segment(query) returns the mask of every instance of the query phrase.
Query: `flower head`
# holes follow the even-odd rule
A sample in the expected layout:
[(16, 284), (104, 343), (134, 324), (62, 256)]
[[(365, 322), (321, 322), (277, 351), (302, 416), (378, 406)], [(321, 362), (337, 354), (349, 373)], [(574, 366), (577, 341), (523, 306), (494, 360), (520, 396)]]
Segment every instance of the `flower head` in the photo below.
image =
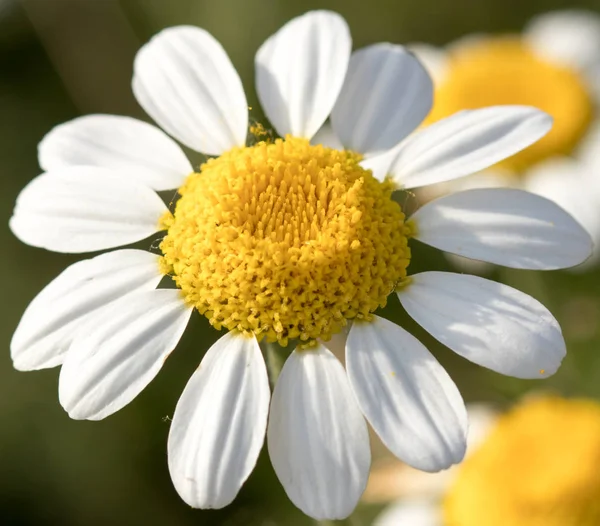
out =
[(179, 190), (181, 195), (161, 246), (165, 264), (187, 300), (218, 329), (224, 327), (287, 345), (289, 339), (305, 341), (328, 339), (354, 317), (366, 318), (379, 307), (385, 305), (388, 295), (405, 277), (411, 254), (407, 246), (407, 228), (400, 206), (391, 199), (392, 185), (378, 181), (359, 164), (360, 156), (351, 152), (310, 145), (308, 140), (288, 136), (269, 144), (262, 142), (252, 147), (236, 148), (205, 164), (199, 173), (191, 175)]
[[(460, 177), (496, 163), (535, 142), (550, 129), (551, 120), (544, 112), (525, 106), (496, 107), (457, 114), (411, 136), (432, 107), (432, 81), (416, 58), (402, 47), (383, 43), (352, 52), (347, 23), (337, 14), (319, 10), (292, 20), (265, 42), (256, 55), (256, 87), (267, 116), (281, 138), (274, 139), (252, 124), (253, 142), (247, 145), (248, 110), (241, 82), (223, 49), (205, 30), (182, 26), (162, 31), (140, 50), (135, 62), (133, 88), (139, 102), (153, 119), (181, 143), (213, 157), (195, 171), (175, 142), (156, 127), (125, 117), (98, 115), (79, 118), (53, 129), (40, 144), (40, 163), (46, 171), (21, 192), (10, 225), (16, 235), (28, 244), (67, 253), (107, 249), (144, 239), (157, 230), (165, 230), (158, 254), (125, 248), (69, 266), (30, 303), (10, 344), (15, 367), (26, 370), (62, 365), (58, 399), (73, 419), (101, 419), (124, 407), (153, 379), (178, 341), (193, 310), (201, 312), (216, 328), (229, 330), (207, 352), (185, 388), (175, 410), (168, 443), (170, 473), (177, 491), (188, 504), (201, 508), (220, 508), (232, 501), (254, 466), (266, 434), (272, 464), (291, 501), (315, 518), (342, 518), (351, 513), (365, 487), (371, 461), (365, 416), (389, 448), (402, 459), (422, 470), (437, 471), (462, 460), (468, 419), (458, 389), (429, 351), (403, 328), (374, 314), (393, 292), (413, 318), (452, 350), (479, 364), (520, 378), (542, 378), (555, 373), (566, 351), (557, 321), (539, 302), (509, 287), (474, 277), (436, 272), (408, 275), (410, 237), (448, 251), (518, 268), (553, 269), (579, 264), (591, 251), (590, 236), (567, 214), (547, 200), (516, 190), (479, 190), (452, 195), (426, 205), (409, 218), (392, 196), (393, 191)], [(259, 341), (296, 345), (281, 371), (272, 396)], [(328, 117), (344, 146), (336, 149), (309, 142)], [(326, 346), (334, 334), (346, 334), (346, 370)], [(169, 209), (154, 191), (179, 187), (179, 200)], [(164, 274), (173, 277), (176, 289), (155, 289)]]

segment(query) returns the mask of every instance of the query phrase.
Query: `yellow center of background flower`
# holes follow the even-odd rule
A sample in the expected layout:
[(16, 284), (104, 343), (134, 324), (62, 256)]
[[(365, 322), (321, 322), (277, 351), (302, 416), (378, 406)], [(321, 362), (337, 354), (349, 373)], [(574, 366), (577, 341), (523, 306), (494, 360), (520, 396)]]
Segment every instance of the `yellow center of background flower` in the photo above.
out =
[(600, 521), (600, 405), (592, 401), (545, 397), (530, 400), (501, 418), (490, 435), (458, 469), (458, 475), (447, 495), (444, 505), (446, 526), (598, 526)]
[(357, 153), (310, 145), (307, 140), (289, 137), (269, 143), (261, 142), (251, 147), (236, 148), (202, 165), (200, 172), (191, 174), (179, 191), (181, 195), (172, 217), (166, 219), (167, 234), (162, 243), (163, 263), (181, 289), (187, 302), (193, 305), (217, 328), (235, 329), (287, 345), (289, 339), (311, 341), (317, 338), (328, 339), (354, 317), (365, 317), (386, 303), (386, 298), (406, 275), (410, 254), (407, 244), (407, 229), (401, 207), (391, 199), (391, 183), (381, 183), (359, 165), (360, 157)]
[(501, 162), (500, 166), (517, 172), (521, 172), (536, 163), (554, 155), (568, 155), (573, 151), (589, 126), (594, 108), (586, 84), (577, 72), (561, 65), (550, 62), (535, 54), (525, 42), (516, 37), (495, 37), (475, 41), (450, 53), (448, 68), (440, 82), (436, 87), (434, 107), (427, 122), (431, 123), (465, 109), (475, 109), (493, 105), (514, 104), (535, 106), (550, 114), (554, 119), (553, 128), (545, 137), (512, 157)]

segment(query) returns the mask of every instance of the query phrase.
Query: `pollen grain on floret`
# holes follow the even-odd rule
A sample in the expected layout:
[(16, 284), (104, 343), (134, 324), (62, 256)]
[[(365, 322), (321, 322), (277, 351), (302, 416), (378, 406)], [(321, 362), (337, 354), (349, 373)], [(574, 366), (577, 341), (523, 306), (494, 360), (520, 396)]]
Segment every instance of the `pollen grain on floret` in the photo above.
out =
[(344, 327), (350, 318), (368, 318), (373, 311), (385, 305), (387, 296), (405, 277), (410, 258), (404, 215), (399, 204), (391, 199), (392, 185), (378, 181), (358, 164), (361, 158), (357, 153), (310, 145), (306, 139), (288, 137), (270, 142), (260, 142), (250, 147), (238, 147), (204, 164), (198, 173), (191, 174), (179, 191), (181, 195), (161, 247), (164, 266), (181, 289), (188, 304), (193, 304), (217, 329), (223, 327), (287, 345), (289, 338), (309, 342), (318, 338), (326, 340)]

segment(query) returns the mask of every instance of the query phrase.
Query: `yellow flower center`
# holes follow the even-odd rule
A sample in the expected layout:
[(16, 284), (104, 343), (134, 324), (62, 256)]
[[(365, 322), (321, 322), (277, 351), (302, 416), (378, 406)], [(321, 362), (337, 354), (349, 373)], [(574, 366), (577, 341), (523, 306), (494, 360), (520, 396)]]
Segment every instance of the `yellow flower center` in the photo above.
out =
[(200, 172), (191, 174), (179, 191), (181, 195), (172, 217), (164, 219), (169, 231), (161, 244), (164, 265), (182, 291), (187, 302), (193, 305), (216, 327), (237, 330), (286, 345), (289, 338), (310, 341), (320, 338), (327, 340), (353, 317), (367, 317), (377, 308), (385, 305), (387, 296), (406, 275), (410, 254), (407, 244), (408, 229), (400, 206), (391, 199), (391, 183), (381, 183), (359, 165), (360, 157), (357, 153), (310, 145), (307, 140), (289, 137), (272, 142), (261, 142), (251, 147), (236, 148), (202, 165)]
[(445, 498), (445, 517), (447, 526), (597, 526), (600, 522), (600, 405), (592, 401), (546, 397), (529, 401), (502, 417), (486, 441), (460, 466), (457, 477)]
[(436, 88), (434, 108), (427, 121), (431, 123), (463, 109), (475, 109), (493, 105), (514, 104), (535, 106), (549, 113), (554, 119), (553, 129), (546, 136), (526, 149), (501, 163), (504, 168), (519, 172), (544, 159), (554, 155), (569, 155), (587, 130), (592, 118), (593, 104), (585, 82), (577, 72), (566, 67), (549, 61), (535, 54), (525, 42), (516, 37), (505, 36), (488, 38), (463, 47), (450, 54), (448, 70)]

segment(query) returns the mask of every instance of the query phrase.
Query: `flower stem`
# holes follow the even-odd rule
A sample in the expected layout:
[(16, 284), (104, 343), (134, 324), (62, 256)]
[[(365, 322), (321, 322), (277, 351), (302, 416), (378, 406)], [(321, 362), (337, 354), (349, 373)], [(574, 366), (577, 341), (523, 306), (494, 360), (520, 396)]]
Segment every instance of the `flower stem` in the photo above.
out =
[(260, 346), (263, 348), (271, 389), (273, 389), (277, 381), (285, 360), (283, 354), (283, 350), (281, 346), (276, 343), (265, 343)]

